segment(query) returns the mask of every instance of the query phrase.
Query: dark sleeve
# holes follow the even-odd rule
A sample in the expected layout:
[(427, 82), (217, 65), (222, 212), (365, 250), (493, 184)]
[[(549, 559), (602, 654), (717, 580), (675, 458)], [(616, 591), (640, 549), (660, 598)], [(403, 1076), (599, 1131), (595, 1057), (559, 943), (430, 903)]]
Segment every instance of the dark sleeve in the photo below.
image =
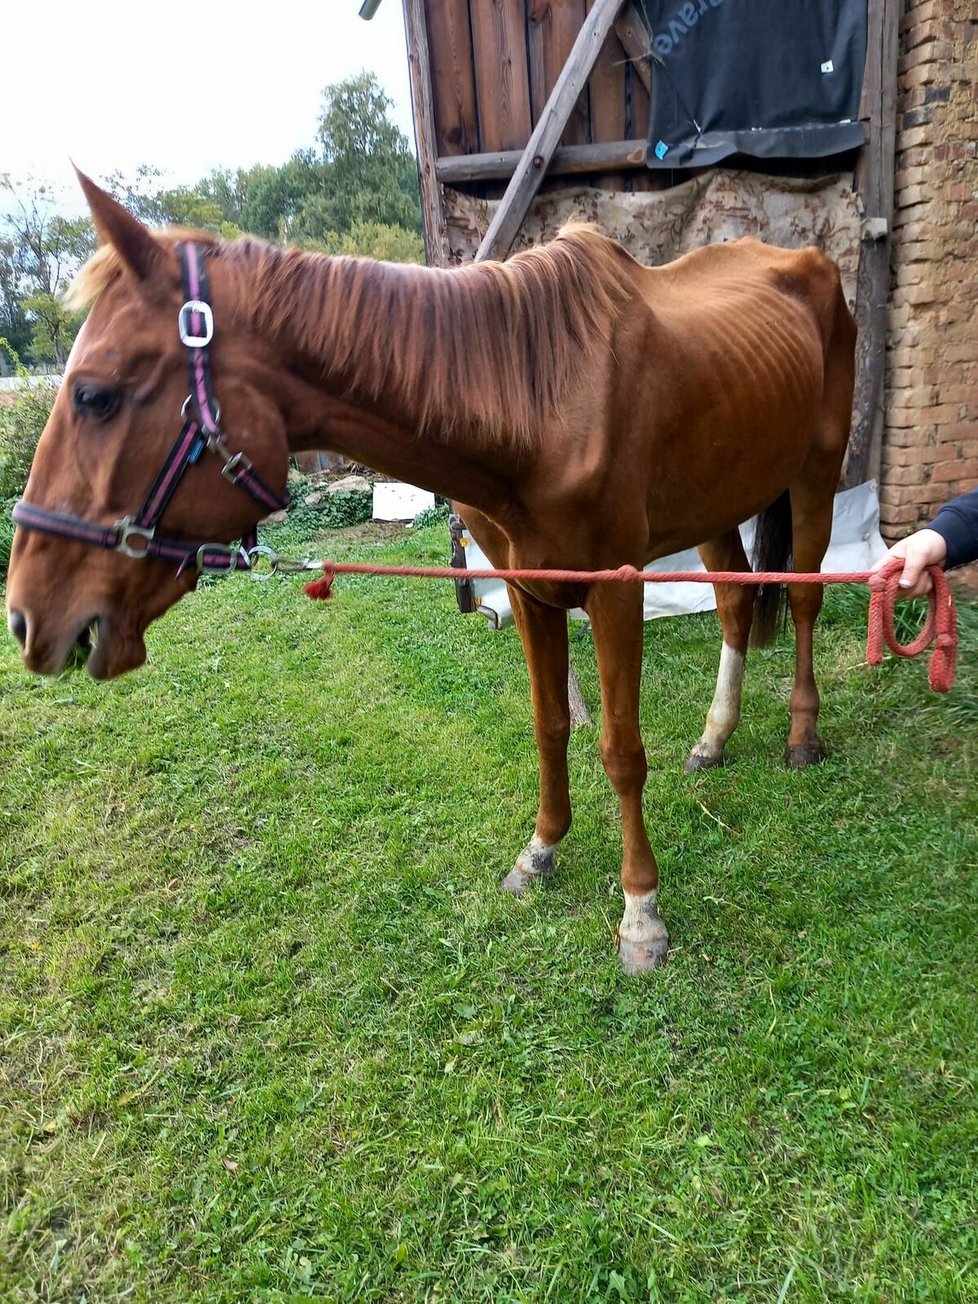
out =
[(929, 527), (943, 536), (947, 545), (947, 556), (945, 567), (949, 569), (978, 559), (978, 486), (975, 489), (951, 501), (943, 507)]

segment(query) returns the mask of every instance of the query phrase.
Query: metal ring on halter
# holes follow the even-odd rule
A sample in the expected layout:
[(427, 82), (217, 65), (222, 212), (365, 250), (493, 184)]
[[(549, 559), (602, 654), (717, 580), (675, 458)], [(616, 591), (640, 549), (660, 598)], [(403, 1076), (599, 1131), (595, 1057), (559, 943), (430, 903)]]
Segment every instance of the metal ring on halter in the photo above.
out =
[[(181, 419), (185, 421), (187, 420), (194, 403), (194, 395), (188, 394), (181, 408)], [(214, 398), (211, 404), (216, 425), (220, 428), (222, 415), (220, 402)]]
[[(273, 549), (264, 545), (256, 545), (247, 551), (250, 573), (256, 581), (264, 582), (277, 574), (279, 558)], [(260, 568), (261, 559), (266, 559), (268, 568)]]

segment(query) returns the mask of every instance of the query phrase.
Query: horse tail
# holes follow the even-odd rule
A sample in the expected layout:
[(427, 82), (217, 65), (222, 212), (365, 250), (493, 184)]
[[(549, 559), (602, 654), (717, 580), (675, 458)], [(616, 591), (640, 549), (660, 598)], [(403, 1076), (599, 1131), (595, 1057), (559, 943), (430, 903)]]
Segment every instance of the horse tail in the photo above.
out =
[[(778, 499), (766, 508), (757, 518), (752, 561), (754, 571), (785, 571), (789, 567), (792, 551), (792, 523), (789, 493), (786, 489)], [(758, 585), (750, 642), (752, 647), (766, 647), (772, 643), (785, 624), (787, 601), (785, 584)]]

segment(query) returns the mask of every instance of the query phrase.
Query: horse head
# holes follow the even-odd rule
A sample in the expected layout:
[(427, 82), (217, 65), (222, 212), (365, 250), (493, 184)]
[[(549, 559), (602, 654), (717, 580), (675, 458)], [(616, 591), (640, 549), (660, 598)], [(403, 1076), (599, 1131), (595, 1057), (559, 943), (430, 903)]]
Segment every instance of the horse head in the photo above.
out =
[[(249, 535), (260, 518), (285, 502), (288, 450), (283, 404), (271, 381), (278, 370), (269, 345), (253, 338), (235, 317), (220, 266), (220, 243), (200, 234), (153, 233), (89, 179), (79, 174), (101, 246), (78, 278), (76, 294), (93, 305), (75, 344), (51, 416), (40, 438), (23, 500), (14, 511), (18, 525), (11, 556), (7, 591), (8, 624), (31, 671), (59, 674), (77, 646), (91, 647), (86, 666), (94, 678), (107, 679), (138, 667), (146, 658), (146, 627), (195, 586), (200, 571), (248, 564), (236, 540)], [(220, 408), (210, 388), (210, 366), (216, 370)]]

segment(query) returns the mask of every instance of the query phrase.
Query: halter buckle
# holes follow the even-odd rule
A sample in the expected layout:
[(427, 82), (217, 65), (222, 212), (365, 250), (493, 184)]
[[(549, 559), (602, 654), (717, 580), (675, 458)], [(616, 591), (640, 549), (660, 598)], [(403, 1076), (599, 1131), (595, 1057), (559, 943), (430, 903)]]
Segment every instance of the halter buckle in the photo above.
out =
[[(199, 349), (208, 346), (214, 335), (214, 320), (211, 306), (202, 300), (188, 300), (181, 307), (178, 314), (178, 330), (181, 341), (186, 347)], [(203, 320), (204, 335), (197, 335), (193, 333), (191, 325), (191, 313), (197, 313)]]
[[(113, 528), (120, 532), (120, 538), (114, 549), (127, 557), (134, 559), (143, 559), (149, 554), (149, 543), (153, 540), (155, 533), (155, 527), (142, 527), (135, 523), (136, 517), (126, 516), (115, 523)], [(130, 545), (129, 540), (134, 537), (144, 539), (145, 543), (135, 548)]]
[[(196, 568), (199, 574), (210, 574), (221, 575), (233, 573), (237, 568), (237, 562), (240, 556), (247, 564), (247, 569), (251, 568), (249, 556), (240, 545), (226, 545), (217, 543), (201, 544), (196, 553)], [(204, 558), (207, 553), (216, 554), (224, 558), (226, 564), (219, 564), (207, 563)]]
[(253, 470), (253, 465), (244, 453), (238, 452), (227, 457), (221, 469), (221, 475), (231, 483), (236, 483), (239, 472), (246, 474)]

